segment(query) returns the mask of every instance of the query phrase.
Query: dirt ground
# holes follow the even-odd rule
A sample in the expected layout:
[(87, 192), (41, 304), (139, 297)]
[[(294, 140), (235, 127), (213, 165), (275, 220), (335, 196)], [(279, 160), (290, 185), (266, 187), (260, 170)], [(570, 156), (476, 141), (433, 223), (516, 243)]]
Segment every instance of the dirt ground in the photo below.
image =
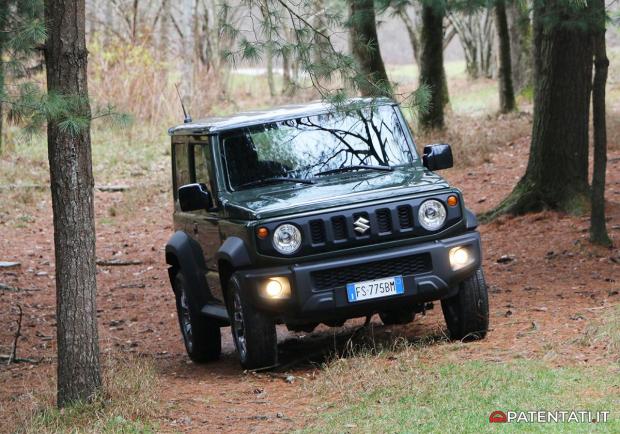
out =
[[(158, 394), (161, 407), (156, 421), (162, 431), (215, 432), (268, 432), (289, 431), (309, 423), (318, 403), (312, 393), (312, 380), (320, 374), (320, 363), (325, 360), (323, 348), (338, 352), (342, 343), (357, 333), (362, 320), (349, 321), (343, 328), (335, 330), (323, 326), (310, 335), (294, 334), (279, 329), (283, 368), (273, 373), (244, 373), (239, 367), (228, 330), (223, 330), (223, 355), (219, 362), (202, 366), (191, 364), (185, 354), (178, 328), (172, 294), (167, 277), (163, 251), (166, 240), (171, 234), (171, 202), (168, 192), (168, 174), (155, 175), (162, 183), (145, 198), (130, 192), (97, 192), (97, 258), (135, 260), (141, 263), (128, 266), (98, 266), (98, 311), (102, 353), (120, 357), (129, 352), (152, 361), (161, 379)], [(458, 352), (442, 351), (447, 345), (442, 339), (430, 339), (431, 357), (503, 361), (518, 357), (544, 359), (556, 365), (584, 365), (609, 363), (610, 356), (598, 346), (579, 344), (588, 326), (607, 314), (620, 300), (620, 151), (612, 151), (609, 156), (607, 190), (608, 229), (617, 247), (610, 249), (592, 247), (588, 241), (588, 216), (578, 217), (546, 212), (515, 218), (504, 217), (480, 228), (483, 240), (485, 273), (490, 286), (491, 330), (486, 340), (461, 346)], [(13, 416), (30, 404), (32, 394), (51, 383), (55, 374), (55, 313), (53, 237), (50, 196), (41, 192), (26, 219), (15, 209), (0, 209), (0, 261), (19, 261), (22, 266), (0, 270), (0, 283), (23, 289), (19, 291), (0, 290), (0, 353), (7, 354), (13, 340), (18, 303), (24, 311), (22, 333), (18, 343), (18, 357), (42, 360), (38, 364), (22, 363), (0, 367), (0, 431), (12, 431), (20, 419)], [(500, 147), (484, 165), (447, 171), (445, 176), (463, 191), (467, 205), (478, 213), (493, 208), (508, 193), (525, 169), (530, 138), (526, 137)], [(398, 336), (413, 340), (441, 337), (444, 325), (439, 305), (407, 326), (384, 327), (376, 316), (371, 320), (374, 336), (388, 341)], [(118, 183), (139, 184), (135, 179), (120, 179)]]

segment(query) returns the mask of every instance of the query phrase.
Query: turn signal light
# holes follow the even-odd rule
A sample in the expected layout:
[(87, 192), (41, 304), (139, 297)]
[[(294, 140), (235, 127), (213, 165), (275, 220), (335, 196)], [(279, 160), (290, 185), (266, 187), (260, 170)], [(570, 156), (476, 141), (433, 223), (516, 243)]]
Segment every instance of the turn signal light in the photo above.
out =
[(257, 230), (257, 235), (260, 239), (264, 239), (268, 237), (269, 236), (269, 232), (267, 228), (265, 227), (259, 227)]
[(458, 200), (457, 196), (451, 195), (453, 196), (449, 196), (447, 200), (447, 204), (452, 207), (456, 206), (458, 204)]

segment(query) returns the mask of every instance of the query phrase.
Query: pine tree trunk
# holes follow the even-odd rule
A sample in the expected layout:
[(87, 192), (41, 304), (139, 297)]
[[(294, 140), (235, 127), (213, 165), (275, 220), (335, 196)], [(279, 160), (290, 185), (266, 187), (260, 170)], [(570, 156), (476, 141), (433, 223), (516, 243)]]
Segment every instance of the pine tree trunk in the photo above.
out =
[(444, 87), (446, 82), (443, 61), (443, 22), (444, 12), (442, 7), (424, 4), (422, 11), (422, 29), (420, 41), (421, 52), (420, 57), (420, 85), (424, 85), (429, 87), (431, 95), (429, 107), (420, 114), (420, 126), (425, 129), (444, 128), (444, 101), (445, 95)]
[(291, 96), (294, 92), (294, 86), (291, 78), (290, 67), (290, 55), (287, 50), (283, 50), (282, 57), (283, 81), (282, 89), (281, 94), (287, 96)]
[(353, 57), (358, 63), (362, 78), (356, 82), (360, 91), (363, 96), (391, 96), (392, 90), (380, 52), (376, 27), (374, 4), (374, 0), (348, 0), (350, 12), (350, 38)]
[[(57, 314), (58, 368), (58, 406), (62, 407), (78, 400), (89, 400), (97, 393), (101, 386), (96, 307), (95, 227), (94, 223), (93, 184), (90, 132), (89, 126), (82, 127), (77, 134), (61, 128), (58, 119), (48, 119), (48, 154), (50, 168), (55, 250)], [(83, 116), (90, 117), (87, 82), (87, 52), (85, 44), (85, 9), (84, 0), (45, 0), (45, 17), (48, 36), (45, 51), (48, 93), (60, 95), (79, 105), (79, 113)]]
[(515, 0), (511, 0), (506, 3), (506, 9), (510, 39), (511, 60), (513, 84), (514, 90), (518, 94), (532, 84), (532, 32), (528, 6), (523, 2)]
[(605, 186), (607, 155), (606, 112), (606, 101), (605, 88), (607, 79), (609, 63), (606, 51), (605, 30), (605, 5), (604, 0), (594, 0), (592, 6), (593, 10), (597, 16), (598, 31), (594, 38), (595, 71), (592, 90), (593, 122), (594, 158), (592, 185), (590, 239), (593, 243), (608, 246), (612, 244), (607, 232), (605, 217)]
[(511, 56), (510, 47), (510, 37), (508, 27), (505, 4), (504, 0), (497, 0), (495, 7), (495, 11), (496, 17), (495, 21), (497, 29), (499, 45), (499, 90), (500, 112), (507, 113), (516, 110), (516, 103), (512, 80)]
[(270, 46), (268, 44), (266, 51), (266, 69), (267, 79), (270, 96), (274, 97), (276, 93), (274, 77), (273, 66), (273, 52)]
[(0, 7), (0, 157), (3, 153), (3, 149), (4, 117), (4, 106), (1, 100), (4, 99), (5, 86), (4, 67), (3, 57), (5, 41), (6, 39), (5, 24), (7, 17), (8, 11), (8, 7)]
[(591, 31), (586, 27), (573, 25), (575, 21), (580, 19), (582, 11), (568, 8), (563, 0), (535, 1), (534, 18), (534, 77), (535, 87), (533, 127), (529, 159), (526, 172), (513, 191), (487, 218), (503, 213), (519, 214), (550, 208), (575, 213), (583, 212), (589, 206), (588, 161), (588, 132), (590, 95), (592, 80), (592, 46)]
[[(4, 135), (4, 105), (2, 101), (0, 101), (0, 157), (3, 153)], [(4, 95), (4, 65), (2, 61), (1, 62), (3, 51), (0, 40), (0, 95)]]

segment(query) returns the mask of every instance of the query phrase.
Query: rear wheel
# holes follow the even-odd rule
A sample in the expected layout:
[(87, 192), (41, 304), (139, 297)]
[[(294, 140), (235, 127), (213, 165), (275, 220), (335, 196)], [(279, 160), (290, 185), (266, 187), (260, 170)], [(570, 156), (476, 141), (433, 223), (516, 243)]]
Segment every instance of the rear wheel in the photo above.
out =
[(489, 322), (489, 316), (488, 293), (483, 271), (480, 267), (467, 279), (460, 283), (458, 293), (450, 298), (441, 301), (442, 309), (450, 335), (452, 339), (465, 341), (481, 339), (485, 337), (488, 330)]
[(195, 306), (191, 305), (188, 293), (185, 276), (182, 271), (176, 272), (174, 288), (176, 299), (176, 304), (179, 323), (185, 346), (187, 353), (191, 360), (197, 363), (203, 363), (219, 359), (221, 351), (221, 337), (220, 328), (216, 320), (205, 316), (196, 310)]
[(232, 334), (242, 367), (247, 370), (271, 367), (277, 365), (277, 341), (276, 330), (274, 321), (255, 309), (249, 301), (237, 277), (233, 275), (229, 281), (227, 302), (231, 324)]

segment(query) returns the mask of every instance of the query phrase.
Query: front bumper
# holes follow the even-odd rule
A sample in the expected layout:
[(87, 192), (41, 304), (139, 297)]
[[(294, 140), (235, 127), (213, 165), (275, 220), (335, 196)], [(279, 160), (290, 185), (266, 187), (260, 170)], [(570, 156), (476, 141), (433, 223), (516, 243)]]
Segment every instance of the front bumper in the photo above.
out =
[[(481, 264), (480, 236), (476, 230), (459, 236), (408, 246), (375, 251), (364, 255), (357, 255), (279, 267), (237, 271), (244, 290), (257, 308), (262, 311), (287, 322), (321, 321), (357, 317), (377, 312), (413, 307), (422, 303), (442, 299), (453, 295), (458, 289), (458, 283), (470, 276)], [(349, 303), (345, 284), (402, 274), (404, 285), (404, 294)], [(261, 297), (260, 289), (269, 277), (287, 277), (291, 286), (291, 298), (278, 300)], [(465, 246), (473, 257), (473, 262), (454, 272), (449, 259), (450, 248)]]

